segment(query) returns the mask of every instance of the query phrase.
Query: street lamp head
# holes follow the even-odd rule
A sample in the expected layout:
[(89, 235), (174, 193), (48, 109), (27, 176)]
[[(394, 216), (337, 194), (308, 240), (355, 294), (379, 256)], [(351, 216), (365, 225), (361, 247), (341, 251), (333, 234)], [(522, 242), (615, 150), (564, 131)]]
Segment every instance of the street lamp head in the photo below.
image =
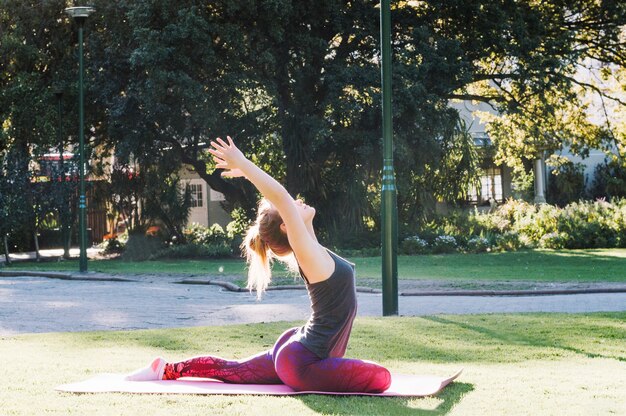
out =
[(78, 6), (74, 7), (69, 7), (64, 9), (65, 13), (66, 13), (71, 17), (75, 19), (84, 19), (94, 12), (95, 12), (95, 8), (91, 6)]
[(55, 96), (59, 99), (63, 96), (64, 93), (64, 89), (60, 86), (56, 86), (53, 88), (53, 92)]

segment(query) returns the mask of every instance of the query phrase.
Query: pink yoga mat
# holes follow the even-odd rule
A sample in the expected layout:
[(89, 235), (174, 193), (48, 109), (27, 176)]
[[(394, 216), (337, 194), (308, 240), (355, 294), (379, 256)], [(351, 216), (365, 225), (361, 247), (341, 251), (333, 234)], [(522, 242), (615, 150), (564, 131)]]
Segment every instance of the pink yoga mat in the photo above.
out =
[(93, 393), (116, 392), (147, 394), (217, 394), (240, 395), (286, 395), (309, 394), (344, 395), (393, 396), (427, 396), (436, 394), (460, 375), (462, 370), (449, 377), (420, 376), (399, 374), (392, 374), (392, 384), (388, 390), (380, 394), (303, 391), (298, 392), (283, 384), (275, 385), (247, 384), (231, 384), (209, 379), (185, 378), (174, 381), (151, 381), (137, 382), (124, 380), (124, 375), (114, 374), (102, 374), (81, 382), (62, 385), (55, 388), (59, 391), (78, 393)]

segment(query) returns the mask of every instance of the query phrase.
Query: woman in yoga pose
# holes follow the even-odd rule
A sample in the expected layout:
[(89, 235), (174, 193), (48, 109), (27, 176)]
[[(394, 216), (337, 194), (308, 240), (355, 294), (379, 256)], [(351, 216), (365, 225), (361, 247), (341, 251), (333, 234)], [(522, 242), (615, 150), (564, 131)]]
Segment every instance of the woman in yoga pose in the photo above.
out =
[(357, 309), (354, 265), (319, 245), (312, 222), (316, 211), (300, 200), (294, 200), (283, 186), (245, 157), (229, 136), (226, 141), (219, 138), (211, 143), (212, 147), (209, 151), (213, 155), (217, 168), (225, 169), (222, 175), (226, 177), (245, 177), (260, 191), (264, 198), (260, 203), (255, 224), (248, 231), (243, 246), (249, 266), (248, 287), (256, 290), (259, 295), (267, 288), (270, 280), (270, 261), (277, 259), (294, 264), (305, 282), (311, 302), (312, 314), (306, 325), (285, 331), (270, 350), (242, 360), (228, 360), (213, 356), (202, 356), (172, 363), (158, 357), (150, 365), (127, 376), (127, 380), (173, 380), (183, 377), (206, 377), (234, 383), (275, 384), (283, 383), (298, 391), (366, 392), (377, 393), (385, 391), (391, 383), (391, 376), (388, 370), (373, 362), (343, 358)]

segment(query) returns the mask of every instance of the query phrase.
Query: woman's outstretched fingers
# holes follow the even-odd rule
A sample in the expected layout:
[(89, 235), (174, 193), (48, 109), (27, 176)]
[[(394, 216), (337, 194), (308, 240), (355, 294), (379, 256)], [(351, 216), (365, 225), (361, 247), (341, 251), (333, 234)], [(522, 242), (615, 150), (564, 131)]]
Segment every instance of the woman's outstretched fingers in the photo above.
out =
[(215, 141), (211, 141), (210, 144), (211, 144), (211, 148), (209, 148), (209, 152), (212, 154), (221, 154), (220, 147)]
[[(223, 140), (221, 138), (217, 138), (217, 141), (223, 146), (221, 147), (227, 148), (230, 146)], [(232, 141), (231, 142), (232, 144)]]

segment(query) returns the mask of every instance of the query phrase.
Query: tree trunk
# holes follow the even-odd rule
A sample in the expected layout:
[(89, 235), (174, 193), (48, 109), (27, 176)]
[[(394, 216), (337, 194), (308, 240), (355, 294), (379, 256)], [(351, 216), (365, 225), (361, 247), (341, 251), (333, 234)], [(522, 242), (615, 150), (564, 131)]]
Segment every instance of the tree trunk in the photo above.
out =
[(70, 257), (70, 247), (71, 231), (71, 227), (63, 226), (62, 227), (62, 232), (63, 250), (64, 250), (63, 254), (63, 258), (65, 259), (69, 259)]
[(41, 261), (40, 260), (39, 246), (38, 237), (38, 233), (36, 229), (33, 233), (34, 242), (35, 246), (35, 257), (37, 262)]
[(8, 240), (6, 233), (3, 237), (3, 242), (5, 258), (5, 263), (6, 265), (10, 265), (11, 264), (10, 255), (9, 257)]

